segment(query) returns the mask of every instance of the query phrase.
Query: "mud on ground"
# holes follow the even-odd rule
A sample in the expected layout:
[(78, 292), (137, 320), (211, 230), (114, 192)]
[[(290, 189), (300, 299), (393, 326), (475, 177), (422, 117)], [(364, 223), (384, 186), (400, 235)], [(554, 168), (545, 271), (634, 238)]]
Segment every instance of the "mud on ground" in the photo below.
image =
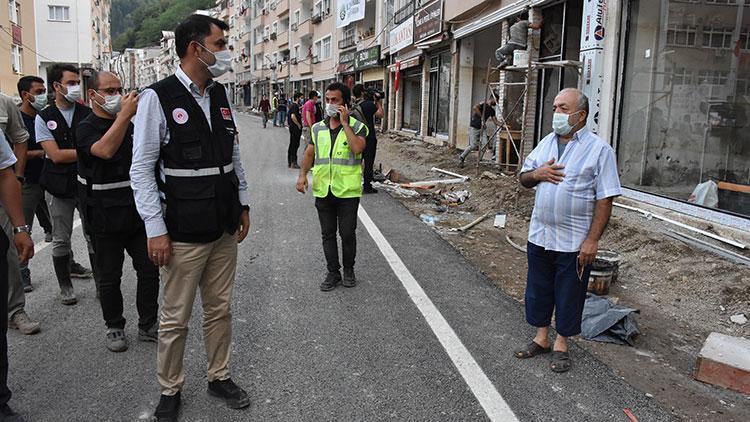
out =
[[(648, 220), (636, 212), (615, 208), (608, 227), (600, 243), (600, 248), (618, 251), (622, 260), (618, 282), (612, 285), (608, 297), (620, 304), (639, 309), (638, 321), (641, 332), (633, 347), (594, 342), (576, 338), (577, 343), (598, 357), (624, 379), (685, 421), (750, 421), (750, 398), (735, 392), (696, 381), (692, 376), (697, 356), (707, 335), (714, 331), (736, 336), (750, 337), (750, 322), (742, 326), (729, 321), (731, 315), (743, 313), (750, 318), (750, 268), (680, 242), (663, 234), (670, 228), (739, 252), (736, 248), (657, 220)], [(527, 267), (525, 254), (512, 247), (506, 240), (506, 234), (518, 245), (525, 246), (529, 221), (534, 202), (534, 191), (521, 188), (514, 176), (505, 174), (488, 162), (476, 169), (476, 153), (468, 156), (465, 169), (457, 166), (457, 150), (381, 133), (375, 166), (381, 165), (384, 173), (395, 168), (404, 182), (452, 178), (429, 170), (436, 167), (469, 176), (471, 180), (462, 184), (439, 185), (432, 189), (416, 189), (421, 195), (411, 198), (398, 198), (416, 215), (433, 215), (435, 230), (462, 253), (500, 288), (518, 301), (523, 302)], [(718, 227), (665, 210), (619, 198), (617, 202), (650, 210), (702, 229), (750, 243), (750, 235)], [(442, 192), (469, 190), (471, 195), (462, 205), (448, 206), (436, 200)], [(466, 224), (489, 212), (491, 216), (467, 232), (457, 233), (448, 230)], [(493, 216), (498, 209), (507, 212), (506, 229), (493, 228)], [(497, 178), (476, 177), (486, 171)]]

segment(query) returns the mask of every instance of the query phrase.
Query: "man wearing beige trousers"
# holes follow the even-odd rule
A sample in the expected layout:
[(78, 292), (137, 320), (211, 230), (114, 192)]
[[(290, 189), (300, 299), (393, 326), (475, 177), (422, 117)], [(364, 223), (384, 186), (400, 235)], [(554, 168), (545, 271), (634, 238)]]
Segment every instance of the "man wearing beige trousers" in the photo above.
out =
[(200, 289), (203, 312), (203, 332), (208, 361), (208, 393), (221, 399), (231, 408), (246, 408), (250, 403), (247, 393), (231, 380), (228, 366), (231, 342), (231, 319), (230, 306), (237, 261), (237, 243), (243, 241), (249, 230), (247, 186), (241, 161), (234, 116), (223, 85), (212, 80), (231, 68), (231, 53), (227, 50), (226, 23), (204, 15), (191, 15), (175, 29), (176, 50), (181, 62), (175, 73), (151, 86), (141, 94), (135, 121), (133, 157), (131, 180), (138, 210), (146, 225), (149, 257), (161, 268), (163, 299), (161, 310), (157, 358), (157, 376), (161, 389), (161, 397), (155, 413), (157, 421), (166, 422), (177, 421), (184, 381), (183, 360), (189, 321), (196, 293)]

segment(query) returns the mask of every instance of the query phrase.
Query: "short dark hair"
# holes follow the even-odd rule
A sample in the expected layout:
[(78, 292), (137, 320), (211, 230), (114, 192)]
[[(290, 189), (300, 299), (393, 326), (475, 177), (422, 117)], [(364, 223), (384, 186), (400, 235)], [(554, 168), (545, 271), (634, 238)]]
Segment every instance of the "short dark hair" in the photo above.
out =
[(197, 14), (192, 14), (185, 19), (175, 28), (175, 42), (176, 52), (179, 58), (183, 58), (187, 53), (188, 46), (191, 42), (196, 41), (202, 44), (207, 36), (210, 35), (212, 30), (211, 25), (215, 25), (224, 31), (228, 31), (229, 27), (226, 23), (218, 19), (208, 16)]
[(303, 95), (301, 92), (295, 92), (293, 96), (293, 98), (295, 101), (299, 99), (299, 98), (304, 96)]
[(70, 64), (54, 64), (49, 68), (47, 74), (49, 83), (61, 82), (63, 75), (64, 71), (72, 72), (78, 74), (80, 69)]
[(23, 91), (29, 92), (31, 88), (33, 83), (40, 83), (44, 86), (44, 81), (42, 78), (35, 76), (25, 76), (20, 78), (17, 84), (17, 88), (19, 96), (21, 96)]
[(352, 89), (352, 94), (357, 98), (361, 97), (365, 90), (365, 89), (364, 85), (360, 84), (356, 84)]
[(327, 86), (326, 91), (340, 91), (342, 95), (343, 101), (345, 104), (349, 104), (351, 97), (351, 92), (348, 86), (340, 82), (334, 82)]
[(308, 97), (310, 99), (312, 99), (319, 96), (317, 91), (315, 90), (311, 90)]
[(518, 16), (516, 17), (520, 20), (527, 20), (529, 19), (529, 15), (528, 11), (524, 10), (525, 11), (520, 12)]

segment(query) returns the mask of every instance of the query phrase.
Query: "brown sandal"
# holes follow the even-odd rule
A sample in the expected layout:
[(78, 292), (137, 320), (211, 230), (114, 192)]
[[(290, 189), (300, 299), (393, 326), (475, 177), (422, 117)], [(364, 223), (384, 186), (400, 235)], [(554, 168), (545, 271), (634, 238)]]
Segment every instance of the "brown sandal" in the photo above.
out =
[(552, 359), (550, 363), (550, 369), (554, 372), (558, 373), (562, 373), (566, 372), (570, 369), (572, 365), (572, 361), (570, 357), (569, 352), (565, 351), (566, 352), (558, 351), (554, 351), (552, 354)]
[(523, 349), (514, 351), (514, 356), (520, 359), (524, 359), (531, 358), (538, 355), (547, 353), (551, 352), (551, 347), (543, 347), (536, 343), (533, 341)]

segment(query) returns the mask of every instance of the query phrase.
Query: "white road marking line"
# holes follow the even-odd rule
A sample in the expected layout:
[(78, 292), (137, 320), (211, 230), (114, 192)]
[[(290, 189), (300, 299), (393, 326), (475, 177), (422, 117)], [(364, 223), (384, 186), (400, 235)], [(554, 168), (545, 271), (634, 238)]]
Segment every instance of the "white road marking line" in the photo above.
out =
[[(52, 242), (47, 242), (43, 240), (39, 242), (37, 242), (34, 246), (34, 253), (36, 254), (40, 252), (44, 249), (52, 244)], [(80, 219), (76, 219), (73, 224), (72, 228), (75, 229), (81, 225), (81, 221)]]
[(454, 331), (433, 303), (361, 205), (359, 205), (358, 216), (394, 272), (421, 313), (437, 338), (477, 399), (491, 421), (518, 421), (518, 419)]

